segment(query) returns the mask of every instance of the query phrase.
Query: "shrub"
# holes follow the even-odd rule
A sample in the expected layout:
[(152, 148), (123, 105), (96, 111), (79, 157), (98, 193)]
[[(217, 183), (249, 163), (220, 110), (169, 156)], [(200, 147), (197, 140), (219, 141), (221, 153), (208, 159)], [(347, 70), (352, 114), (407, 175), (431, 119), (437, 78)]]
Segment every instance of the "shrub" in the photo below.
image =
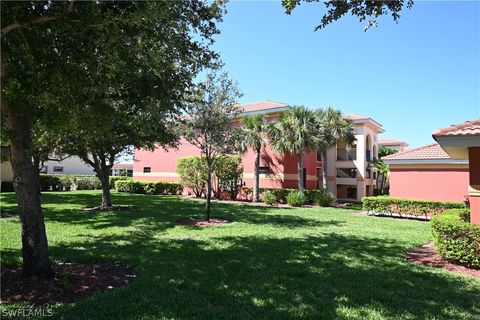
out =
[(332, 206), (335, 202), (336, 201), (336, 197), (331, 193), (326, 191), (326, 190), (321, 189), (320, 192), (319, 192), (314, 195), (313, 202), (315, 204), (324, 207), (328, 207)]
[(53, 175), (45, 175), (41, 174), (40, 177), (40, 190), (43, 191), (58, 191), (60, 190), (62, 185), (59, 176)]
[(225, 156), (218, 159), (217, 162), (214, 173), (216, 178), (218, 179), (218, 188), (216, 191), (216, 195), (219, 199), (222, 192), (227, 192), (231, 200), (235, 200), (241, 188), (243, 183), (242, 179), (243, 173), (243, 167), (241, 164), (241, 157), (237, 155), (235, 156)]
[(274, 204), (277, 200), (275, 195), (271, 192), (267, 190), (263, 194), (263, 199), (265, 203), (270, 205)]
[(115, 182), (115, 189), (120, 192), (124, 192), (140, 194), (156, 195), (169, 194), (175, 195), (181, 192), (182, 188), (181, 184), (173, 182), (165, 182), (161, 181), (157, 182), (140, 181), (136, 181), (132, 179), (126, 180), (119, 180)]
[(13, 182), (9, 181), (2, 181), (1, 184), (1, 192), (14, 192)]
[(296, 190), (289, 193), (286, 198), (288, 204), (292, 206), (301, 206), (306, 203), (307, 197), (306, 199), (305, 193), (301, 191)]
[(176, 170), (180, 177), (180, 182), (182, 186), (191, 189), (195, 195), (195, 196), (200, 197), (204, 194), (206, 185), (207, 177), (207, 165), (204, 157), (185, 157), (177, 160), (177, 165)]
[(431, 223), (434, 240), (437, 250), (443, 257), (444, 259), (456, 262), (463, 265), (476, 268), (480, 268), (480, 225), (476, 225), (463, 221), (461, 217), (464, 216), (467, 209), (452, 209), (444, 212), (433, 217)]
[(284, 188), (260, 188), (261, 192), (264, 193), (267, 191), (270, 191), (276, 198), (278, 202), (285, 203), (287, 202), (287, 198), (288, 194), (294, 191), (296, 191), (296, 189)]
[(133, 179), (131, 177), (123, 176), (110, 176), (109, 182), (110, 184), (110, 189), (116, 188), (115, 187), (115, 182), (118, 181), (129, 180)]
[(370, 212), (406, 214), (418, 216), (424, 215), (425, 216), (430, 216), (441, 213), (449, 209), (462, 208), (466, 208), (463, 202), (445, 202), (437, 201), (415, 200), (391, 198), (389, 197), (381, 196), (379, 197), (365, 197), (362, 199), (363, 205), (363, 209)]
[(75, 176), (71, 178), (73, 183), (72, 188), (73, 188), (77, 190), (90, 190), (101, 189), (101, 184), (99, 180), (96, 176)]

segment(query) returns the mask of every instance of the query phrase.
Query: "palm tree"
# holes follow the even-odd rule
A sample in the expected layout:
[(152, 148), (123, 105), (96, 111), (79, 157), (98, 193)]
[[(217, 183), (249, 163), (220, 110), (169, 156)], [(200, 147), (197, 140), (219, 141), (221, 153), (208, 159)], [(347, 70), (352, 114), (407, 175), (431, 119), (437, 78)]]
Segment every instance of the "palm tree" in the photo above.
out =
[(327, 172), (327, 150), (333, 147), (335, 147), (338, 142), (343, 141), (350, 145), (355, 141), (354, 130), (351, 120), (344, 117), (340, 110), (337, 110), (329, 106), (326, 110), (318, 109), (315, 112), (318, 124), (320, 140), (317, 151), (321, 153), (322, 163), (322, 183), (323, 189), (327, 190), (327, 182), (326, 178)]
[(271, 143), (274, 150), (281, 153), (289, 153), (297, 156), (298, 179), (298, 186), (300, 191), (304, 191), (305, 183), (303, 175), (303, 154), (307, 152), (311, 152), (317, 149), (321, 141), (321, 137), (319, 133), (319, 122), (317, 119), (316, 113), (303, 106), (292, 106), (287, 112), (283, 113), (278, 121), (272, 122), (268, 130)]
[(263, 113), (244, 117), (242, 121), (243, 125), (242, 130), (243, 136), (241, 149), (245, 152), (249, 146), (254, 150), (255, 154), (254, 184), (253, 193), (254, 193), (253, 202), (257, 202), (260, 200), (259, 195), (259, 173), (260, 161), (261, 149), (265, 142), (266, 125)]

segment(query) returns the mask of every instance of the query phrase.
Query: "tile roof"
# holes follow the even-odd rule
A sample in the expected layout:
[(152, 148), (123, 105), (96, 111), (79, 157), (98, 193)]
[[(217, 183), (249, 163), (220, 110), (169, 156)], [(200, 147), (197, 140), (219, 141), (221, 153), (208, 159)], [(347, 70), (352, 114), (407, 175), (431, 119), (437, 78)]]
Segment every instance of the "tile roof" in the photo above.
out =
[(371, 117), (362, 115), (354, 114), (348, 114), (344, 116), (346, 117), (345, 118), (352, 120), (364, 120), (371, 119)]
[(129, 163), (117, 163), (115, 164), (114, 164), (112, 168), (115, 169), (133, 169), (133, 164)]
[(475, 120), (471, 120), (460, 124), (451, 125), (450, 127), (437, 129), (433, 132), (433, 136), (437, 137), (442, 136), (461, 136), (480, 135), (480, 118)]
[(441, 147), (438, 143), (433, 143), (431, 144), (397, 153), (383, 157), (382, 156), (382, 160), (424, 160), (445, 159), (452, 159)]
[(288, 107), (288, 104), (277, 102), (266, 100), (262, 100), (264, 101), (259, 101), (242, 105), (241, 106), (243, 112), (250, 112), (255, 111), (272, 109), (284, 107)]
[(405, 143), (405, 142), (399, 139), (393, 138), (380, 138), (379, 140), (378, 138), (378, 143), (381, 144), (395, 143), (398, 144)]

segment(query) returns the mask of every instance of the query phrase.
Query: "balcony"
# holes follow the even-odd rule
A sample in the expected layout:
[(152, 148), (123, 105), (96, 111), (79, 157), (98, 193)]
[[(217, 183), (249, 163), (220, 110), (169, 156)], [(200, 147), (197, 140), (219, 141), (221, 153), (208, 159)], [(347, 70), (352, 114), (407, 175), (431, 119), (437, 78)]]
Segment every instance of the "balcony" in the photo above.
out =
[(356, 154), (356, 148), (353, 148), (349, 149), (337, 149), (337, 161), (350, 161), (355, 160), (357, 159)]

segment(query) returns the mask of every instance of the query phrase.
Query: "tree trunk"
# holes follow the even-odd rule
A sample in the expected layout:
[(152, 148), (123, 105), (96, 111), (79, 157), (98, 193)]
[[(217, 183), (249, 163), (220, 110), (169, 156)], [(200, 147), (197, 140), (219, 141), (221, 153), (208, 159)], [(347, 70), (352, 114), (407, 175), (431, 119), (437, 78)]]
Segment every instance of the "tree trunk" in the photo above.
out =
[(300, 154), (297, 154), (297, 158), (298, 176), (299, 190), (303, 192), (305, 187), (305, 183), (303, 175), (303, 162), (302, 153), (298, 153)]
[(98, 177), (101, 183), (102, 191), (102, 202), (101, 207), (104, 208), (112, 207), (111, 194), (110, 190), (109, 175), (110, 177), (108, 170), (107, 172), (97, 173), (97, 177)]
[(211, 200), (212, 186), (212, 170), (211, 166), (208, 166), (207, 181), (206, 201), (205, 210), (205, 219), (206, 221), (210, 221)]
[(322, 161), (322, 185), (324, 190), (327, 190), (328, 185), (327, 184), (327, 153), (326, 151), (322, 151), (321, 153)]
[(259, 175), (260, 159), (260, 155), (261, 151), (259, 147), (256, 151), (254, 178), (254, 188), (253, 192), (254, 192), (253, 202), (258, 202), (260, 201), (259, 192)]
[(13, 137), (11, 141), (11, 162), (13, 173), (13, 181), (22, 229), (23, 276), (33, 276), (41, 278), (50, 278), (54, 275), (49, 259), (48, 244), (40, 198), (40, 190), (39, 169), (33, 164), (31, 151), (32, 145), (32, 126), (33, 121), (30, 116), (17, 114), (11, 110), (10, 106), (2, 98), (2, 110), (6, 120), (7, 127), (12, 131)]

